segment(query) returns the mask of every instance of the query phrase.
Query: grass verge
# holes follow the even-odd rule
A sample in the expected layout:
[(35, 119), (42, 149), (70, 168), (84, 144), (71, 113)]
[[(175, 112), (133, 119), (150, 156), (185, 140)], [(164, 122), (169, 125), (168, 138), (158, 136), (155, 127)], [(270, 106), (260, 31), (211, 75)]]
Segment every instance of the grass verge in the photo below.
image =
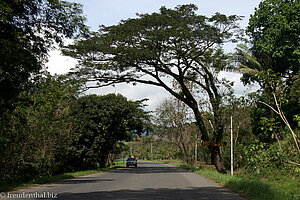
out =
[(92, 174), (99, 173), (115, 169), (119, 167), (121, 167), (125, 165), (122, 161), (117, 161), (119, 162), (115, 162), (112, 166), (105, 168), (93, 170), (80, 171), (65, 173), (60, 175), (56, 175), (51, 177), (43, 177), (36, 179), (34, 179), (28, 182), (19, 184), (9, 185), (5, 185), (0, 183), (0, 192), (5, 192), (15, 190), (26, 187), (33, 186), (40, 184), (48, 183), (51, 182), (64, 179), (68, 179), (78, 177)]
[(215, 181), (221, 185), (227, 188), (242, 195), (250, 198), (254, 200), (300, 200), (300, 183), (296, 183), (298, 182), (285, 177), (281, 177), (274, 174), (278, 178), (275, 178), (279, 181), (274, 182), (274, 177), (266, 178), (259, 180), (249, 180), (245, 177), (240, 175), (231, 176), (230, 174), (221, 174), (217, 172), (210, 166), (206, 166), (198, 168), (191, 168), (179, 162), (160, 161), (160, 163), (169, 164), (175, 165), (189, 170), (204, 176)]
[[(214, 180), (224, 186), (235, 192), (240, 193), (255, 200), (300, 200), (300, 196), (297, 196), (298, 191), (294, 188), (290, 188), (290, 190), (285, 190), (284, 188), (276, 186), (270, 183), (265, 183), (259, 180), (248, 180), (247, 178), (240, 176), (232, 176), (228, 174), (221, 174), (215, 171), (211, 171), (203, 169), (200, 169), (195, 172)], [(282, 182), (282, 187), (287, 183)]]

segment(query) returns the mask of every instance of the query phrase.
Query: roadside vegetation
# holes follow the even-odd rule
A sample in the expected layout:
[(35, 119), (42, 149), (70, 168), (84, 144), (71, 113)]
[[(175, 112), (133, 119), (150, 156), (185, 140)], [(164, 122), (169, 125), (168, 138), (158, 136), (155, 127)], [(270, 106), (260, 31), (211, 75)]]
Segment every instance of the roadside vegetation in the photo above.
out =
[(74, 172), (69, 172), (58, 175), (55, 175), (50, 177), (44, 176), (46, 177), (40, 177), (23, 183), (17, 184), (9, 184), (11, 185), (4, 184), (0, 184), (0, 191), (2, 192), (11, 191), (19, 189), (26, 187), (33, 186), (40, 184), (49, 183), (60, 180), (68, 179), (73, 178), (99, 173), (115, 169), (119, 167), (121, 167), (125, 166), (125, 163), (122, 161), (115, 161), (111, 166), (103, 168), (91, 170), (78, 171)]
[(283, 199), (296, 200), (300, 199), (300, 195), (299, 186), (300, 178), (293, 176), (288, 176), (277, 173), (273, 173), (272, 176), (262, 178), (259, 176), (252, 176), (251, 178), (247, 176), (240, 171), (232, 177), (230, 174), (223, 174), (216, 172), (212, 165), (195, 165), (194, 167), (190, 167), (185, 164), (181, 161), (177, 160), (167, 160), (163, 161), (155, 160), (153, 161), (156, 162), (174, 165), (194, 172), (204, 176), (211, 180), (212, 180), (229, 189), (232, 191), (236, 192), (245, 197), (250, 198), (254, 200), (281, 200)]
[[(298, 1), (262, 0), (251, 17), (244, 36), (238, 25), (242, 17), (234, 15), (228, 16), (218, 13), (210, 17), (199, 15), (197, 6), (192, 4), (178, 6), (173, 8), (162, 7), (157, 13), (137, 15), (134, 19), (123, 20), (117, 25), (103, 26), (96, 32), (88, 31), (81, 5), (63, 1), (41, 0), (25, 1), (5, 0), (0, 3), (1, 12), (0, 28), (0, 182), (4, 190), (26, 183), (39, 183), (77, 176), (77, 171), (86, 171), (82, 174), (98, 172), (113, 164), (115, 160), (121, 156), (133, 154), (140, 159), (151, 160), (179, 160), (190, 169), (211, 178), (232, 189), (255, 199), (295, 199), (300, 190), (300, 65), (299, 60), (300, 6)], [(133, 101), (119, 94), (95, 95), (85, 95), (88, 89), (124, 83), (148, 84), (164, 88), (173, 96), (163, 101), (153, 113), (145, 111), (145, 100)], [(64, 54), (78, 59), (79, 63), (69, 74), (51, 76), (45, 68), (48, 54), (56, 43), (61, 47)], [(224, 72), (242, 74), (241, 81), (246, 85), (258, 87), (258, 91), (238, 97), (234, 95), (233, 83), (219, 76)], [(231, 116), (233, 120), (234, 177), (227, 175), (230, 165), (230, 142)], [(222, 47), (225, 43), (238, 43), (234, 52), (226, 53)], [(64, 38), (74, 38), (74, 44), (63, 46)], [(207, 170), (208, 165), (215, 168)]]
[(283, 199), (296, 200), (300, 199), (299, 186), (299, 179), (291, 176), (288, 177), (280, 174), (272, 173), (273, 177), (268, 178), (254, 177), (250, 178), (244, 175), (240, 175), (232, 176), (229, 174), (221, 174), (211, 170), (204, 169), (195, 170), (195, 172), (214, 180), (222, 185), (223, 185), (231, 190), (256, 200), (278, 200)]

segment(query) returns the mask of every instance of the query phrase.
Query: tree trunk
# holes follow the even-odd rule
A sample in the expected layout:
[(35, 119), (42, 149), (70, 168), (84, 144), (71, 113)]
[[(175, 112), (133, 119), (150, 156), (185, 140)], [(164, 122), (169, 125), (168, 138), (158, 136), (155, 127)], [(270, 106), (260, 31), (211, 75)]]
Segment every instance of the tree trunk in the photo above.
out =
[(108, 154), (108, 166), (109, 168), (112, 164), (112, 154)]
[(211, 154), (211, 161), (215, 166), (218, 172), (221, 173), (225, 174), (227, 173), (224, 165), (224, 161), (221, 154), (220, 147), (218, 146), (216, 147), (209, 147)]
[(101, 157), (99, 162), (100, 168), (105, 168), (106, 166), (105, 167), (106, 163), (106, 157), (102, 156), (104, 157)]
[(201, 139), (205, 141), (209, 141), (209, 138), (208, 133), (203, 121), (200, 111), (198, 110), (198, 106), (196, 105), (194, 109), (193, 107), (193, 110), (197, 124), (202, 135), (201, 134)]
[[(211, 160), (212, 164), (214, 164), (216, 168), (219, 173), (226, 173), (226, 170), (224, 165), (224, 161), (221, 154), (220, 147), (218, 146), (216, 147), (209, 147), (209, 148), (211, 155)], [(195, 108), (193, 109), (197, 123), (198, 126), (202, 135), (201, 138), (201, 139), (205, 141), (209, 141), (209, 138), (207, 130), (205, 127), (201, 114), (197, 107), (193, 107)], [(216, 138), (216, 142), (221, 142), (219, 141), (222, 135), (217, 134), (218, 138)], [(221, 129), (220, 131), (222, 131)]]

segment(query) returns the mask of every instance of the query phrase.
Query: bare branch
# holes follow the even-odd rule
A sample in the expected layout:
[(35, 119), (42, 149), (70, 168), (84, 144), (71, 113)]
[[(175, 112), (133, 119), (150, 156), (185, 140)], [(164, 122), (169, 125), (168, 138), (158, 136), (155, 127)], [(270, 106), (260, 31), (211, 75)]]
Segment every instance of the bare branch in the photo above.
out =
[(289, 161), (285, 161), (288, 163), (293, 164), (299, 166), (300, 166), (300, 164), (295, 162)]
[(275, 112), (275, 113), (279, 115), (279, 112), (273, 108), (273, 107), (266, 103), (261, 101), (256, 101), (259, 103), (261, 103), (265, 105)]
[(279, 115), (282, 120), (286, 125), (290, 131), (292, 135), (297, 149), (299, 154), (300, 154), (300, 150), (299, 145), (297, 140), (297, 136), (292, 129), (282, 110), (279, 104), (276, 96), (274, 92), (272, 93), (274, 98), (274, 99), (277, 109), (276, 111), (273, 107), (266, 103), (261, 101), (258, 101), (258, 102), (263, 104), (270, 108), (272, 110), (277, 114)]

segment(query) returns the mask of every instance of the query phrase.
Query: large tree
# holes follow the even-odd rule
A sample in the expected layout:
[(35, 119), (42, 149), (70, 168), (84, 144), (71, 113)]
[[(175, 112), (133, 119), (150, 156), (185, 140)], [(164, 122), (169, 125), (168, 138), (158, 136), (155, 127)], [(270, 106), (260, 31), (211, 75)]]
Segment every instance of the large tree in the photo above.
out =
[[(96, 85), (89, 87), (101, 87), (123, 82), (127, 82), (148, 84), (162, 87), (178, 99), (184, 102), (192, 109), (203, 140), (212, 140), (216, 142), (221, 142), (223, 135), (223, 125), (221, 121), (221, 106), (222, 96), (220, 84), (222, 84), (218, 77), (218, 73), (228, 66), (226, 62), (228, 57), (223, 53), (221, 45), (231, 40), (237, 27), (236, 21), (241, 18), (235, 15), (229, 16), (217, 13), (211, 17), (196, 14), (197, 7), (192, 4), (179, 6), (174, 9), (161, 8), (159, 13), (145, 14), (138, 14), (138, 18), (123, 20), (117, 25), (105, 27), (101, 26), (98, 32), (91, 34), (90, 37), (77, 41), (74, 45), (68, 46), (65, 50), (65, 54), (77, 58), (81, 61), (76, 74), (87, 81), (97, 81)], [(203, 117), (196, 99), (188, 86), (191, 82), (199, 86), (205, 93), (209, 97), (214, 118), (214, 131), (210, 137), (203, 121)], [(212, 160), (219, 172), (225, 172), (223, 161), (219, 147), (209, 147), (211, 152)], [(173, 90), (170, 86), (170, 80), (174, 80), (180, 89), (179, 91)]]
[(69, 150), (68, 157), (69, 163), (72, 169), (80, 170), (79, 169), (95, 168), (99, 163), (101, 168), (104, 167), (110, 153), (113, 153), (119, 141), (130, 140), (132, 136), (141, 134), (147, 131), (148, 125), (148, 115), (143, 109), (142, 101), (130, 101), (121, 95), (109, 94), (104, 96), (90, 95), (84, 96), (78, 99), (71, 108), (74, 119), (76, 124), (76, 128), (75, 132), (72, 136), (72, 144)]
[[(291, 92), (291, 88), (297, 87), (297, 75), (299, 75), (300, 63), (300, 48), (299, 44), (300, 24), (299, 11), (300, 13), (300, 6), (299, 1), (293, 0), (263, 0), (255, 10), (254, 14), (250, 16), (249, 24), (247, 28), (247, 33), (251, 40), (250, 39), (251, 48), (249, 49), (244, 46), (240, 46), (238, 49), (238, 59), (241, 64), (240, 69), (243, 73), (243, 79), (244, 83), (248, 83), (255, 82), (260, 84), (262, 88), (262, 94), (259, 100), (275, 105), (273, 94), (278, 98), (288, 99), (288, 101), (284, 103), (283, 108), (287, 114), (287, 118), (291, 123), (293, 120), (293, 116), (299, 113), (299, 106), (297, 106), (297, 99), (293, 98), (293, 94)], [(258, 118), (269, 114), (260, 112), (258, 113)], [(274, 117), (274, 112), (270, 111), (271, 117)], [(292, 123), (292, 126), (296, 127), (296, 123)]]
[(1, 0), (0, 3), (0, 64), (0, 102), (1, 106), (19, 93), (24, 87), (33, 73), (39, 72), (47, 58), (47, 53), (55, 42), (62, 44), (64, 38), (73, 36), (79, 29), (84, 30), (84, 19), (82, 12), (81, 5), (58, 0)]
[[(287, 119), (293, 127), (298, 126), (293, 121), (294, 115), (298, 114), (300, 109), (297, 103), (297, 98), (294, 97), (292, 88), (297, 88), (297, 80), (299, 75), (300, 63), (300, 48), (299, 44), (300, 24), (299, 11), (300, 13), (300, 5), (298, 0), (263, 0), (255, 10), (254, 14), (250, 16), (249, 24), (247, 28), (247, 33), (251, 40), (251, 48), (249, 49), (244, 46), (238, 47), (238, 59), (240, 63), (239, 68), (243, 73), (243, 79), (244, 83), (248, 83), (255, 82), (260, 84), (262, 88), (262, 93), (260, 100), (269, 104), (275, 106), (274, 96), (279, 99), (286, 99), (282, 107), (287, 116)], [(271, 112), (258, 112), (258, 117), (269, 115), (274, 118), (274, 113), (271, 109)]]
[(246, 31), (251, 40), (252, 46), (251, 50), (253, 55), (260, 64), (263, 70), (272, 69), (274, 72), (279, 73), (286, 78), (290, 78), (298, 73), (300, 64), (300, 58), (299, 60), (300, 52), (299, 40), (300, 28), (300, 4), (298, 0), (265, 0), (260, 3), (258, 8), (256, 8), (254, 14), (250, 16), (249, 24)]
[[(278, 142), (278, 147), (286, 152), (288, 159), (295, 158), (300, 154), (299, 141), (296, 129), (298, 125), (294, 119), (300, 111), (297, 95), (299, 88), (299, 80), (300, 58), (299, 40), (300, 26), (300, 22), (299, 18), (300, 6), (299, 1), (295, 0), (265, 0), (260, 2), (259, 6), (251, 16), (249, 22), (247, 29), (247, 33), (250, 38), (251, 49), (249, 49), (244, 46), (238, 47), (238, 59), (240, 63), (239, 68), (243, 73), (243, 79), (244, 83), (248, 83), (255, 82), (261, 84), (261, 93), (257, 94), (256, 99), (259, 104), (253, 108), (252, 121), (253, 129), (253, 133), (257, 135), (260, 141), (269, 143)], [(286, 134), (285, 127), (289, 129), (290, 134)], [(284, 145), (285, 141), (289, 141), (288, 145)], [(290, 149), (295, 146), (297, 148)]]

